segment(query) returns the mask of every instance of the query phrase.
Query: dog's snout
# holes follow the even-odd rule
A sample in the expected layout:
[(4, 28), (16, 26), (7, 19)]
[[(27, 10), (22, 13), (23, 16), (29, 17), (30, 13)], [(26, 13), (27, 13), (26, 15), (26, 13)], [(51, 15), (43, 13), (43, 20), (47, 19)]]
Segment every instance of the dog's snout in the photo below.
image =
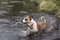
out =
[(24, 20), (21, 20), (22, 23), (26, 24)]

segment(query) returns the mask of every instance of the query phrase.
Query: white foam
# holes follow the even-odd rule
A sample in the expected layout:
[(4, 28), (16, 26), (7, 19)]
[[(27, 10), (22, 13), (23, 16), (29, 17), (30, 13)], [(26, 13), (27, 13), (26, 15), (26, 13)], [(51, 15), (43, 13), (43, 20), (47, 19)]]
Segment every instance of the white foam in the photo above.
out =
[(19, 36), (26, 37), (27, 35), (27, 31), (24, 31), (24, 30), (20, 32)]

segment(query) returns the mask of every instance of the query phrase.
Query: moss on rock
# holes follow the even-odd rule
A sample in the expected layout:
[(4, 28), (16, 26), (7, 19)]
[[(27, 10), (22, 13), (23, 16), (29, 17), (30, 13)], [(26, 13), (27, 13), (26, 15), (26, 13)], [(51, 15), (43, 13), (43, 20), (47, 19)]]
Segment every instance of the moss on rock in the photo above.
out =
[(42, 1), (40, 5), (39, 6), (39, 10), (43, 10), (49, 12), (51, 12), (57, 9), (57, 7), (55, 3), (50, 2), (46, 1)]
[(60, 8), (55, 15), (56, 17), (60, 18)]

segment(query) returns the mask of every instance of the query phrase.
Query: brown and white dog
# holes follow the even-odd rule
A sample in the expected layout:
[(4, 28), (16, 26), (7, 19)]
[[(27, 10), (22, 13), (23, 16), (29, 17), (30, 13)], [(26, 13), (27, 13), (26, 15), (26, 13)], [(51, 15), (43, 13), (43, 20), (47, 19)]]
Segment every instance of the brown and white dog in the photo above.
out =
[(34, 33), (39, 31), (41, 29), (45, 30), (46, 28), (46, 20), (44, 16), (41, 17), (41, 20), (44, 20), (41, 22), (36, 22), (33, 18), (33, 17), (29, 15), (30, 16), (26, 16), (23, 20), (23, 23), (26, 23), (28, 25), (27, 34), (29, 34), (33, 32), (34, 32)]

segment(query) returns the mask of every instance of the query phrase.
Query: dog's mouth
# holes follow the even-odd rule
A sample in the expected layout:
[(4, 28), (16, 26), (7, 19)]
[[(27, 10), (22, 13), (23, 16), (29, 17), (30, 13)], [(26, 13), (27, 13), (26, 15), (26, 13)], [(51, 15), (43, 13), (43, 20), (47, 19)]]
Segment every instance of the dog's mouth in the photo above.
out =
[(27, 24), (25, 21), (23, 24)]
[(24, 25), (29, 26), (27, 23), (23, 23)]

